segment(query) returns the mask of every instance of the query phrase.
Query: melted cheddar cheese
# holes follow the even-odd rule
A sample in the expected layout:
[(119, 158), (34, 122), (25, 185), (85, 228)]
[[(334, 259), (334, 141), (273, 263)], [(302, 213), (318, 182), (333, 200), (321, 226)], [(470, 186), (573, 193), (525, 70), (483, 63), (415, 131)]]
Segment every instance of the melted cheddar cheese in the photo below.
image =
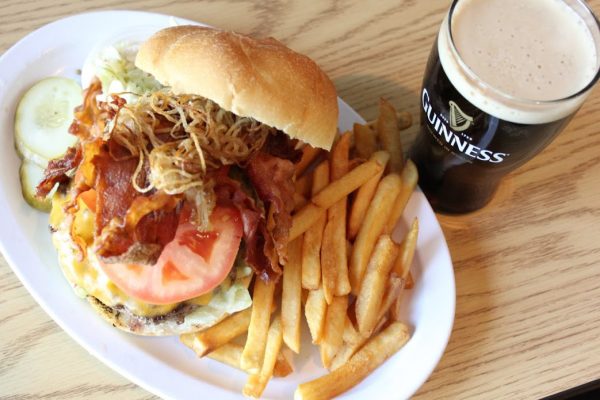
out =
[[(84, 241), (88, 247), (93, 243), (95, 214), (79, 199), (79, 210), (72, 216), (64, 213), (64, 205), (69, 200), (68, 196), (56, 194), (53, 199), (50, 217), (50, 224), (55, 230), (53, 237), (54, 244), (58, 251), (60, 264), (64, 274), (80, 296), (90, 295), (96, 298), (106, 305), (112, 307), (120, 305), (125, 307), (135, 314), (146, 317), (153, 317), (163, 315), (175, 309), (180, 303), (161, 305), (155, 305), (136, 300), (124, 292), (110, 280), (101, 268), (96, 256), (90, 247), (87, 248), (87, 257), (81, 257), (81, 251), (71, 237), (70, 230)], [(214, 294), (210, 292), (186, 301), (186, 303), (202, 306), (209, 304)], [(223, 284), (227, 287), (232, 286), (228, 277)], [(71, 227), (70, 220), (74, 221)]]

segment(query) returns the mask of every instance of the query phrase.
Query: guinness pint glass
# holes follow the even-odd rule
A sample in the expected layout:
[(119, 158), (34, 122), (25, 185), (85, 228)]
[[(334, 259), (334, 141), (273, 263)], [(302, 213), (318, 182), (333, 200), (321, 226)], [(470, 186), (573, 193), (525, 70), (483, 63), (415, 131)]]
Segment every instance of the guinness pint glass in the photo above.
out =
[(502, 177), (530, 159), (548, 145), (564, 127), (580, 106), (599, 76), (600, 56), (600, 30), (598, 21), (582, 0), (454, 0), (441, 28), (427, 64), (421, 94), (421, 131), (409, 153), (419, 170), (419, 184), (436, 211), (452, 213), (463, 213), (481, 208), (491, 199)]

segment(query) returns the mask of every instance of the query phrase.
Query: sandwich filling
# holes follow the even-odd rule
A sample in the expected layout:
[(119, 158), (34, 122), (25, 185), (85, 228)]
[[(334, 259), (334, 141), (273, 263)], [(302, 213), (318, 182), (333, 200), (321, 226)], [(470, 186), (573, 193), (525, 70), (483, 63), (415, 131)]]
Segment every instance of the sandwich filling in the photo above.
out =
[[(299, 157), (295, 142), (278, 130), (247, 117), (239, 117), (207, 99), (192, 95), (174, 95), (166, 88), (142, 95), (132, 105), (116, 94), (103, 102), (101, 83), (95, 79), (85, 93), (83, 105), (77, 109), (70, 130), (79, 140), (61, 159), (51, 161), (38, 188), (38, 196), (45, 196), (58, 183), (60, 202), (55, 202), (62, 216), (54, 221), (70, 221), (68, 232), (77, 254), (80, 269), (92, 271), (98, 266), (117, 282), (123, 268), (144, 273), (161, 263), (164, 274), (175, 280), (189, 275), (177, 262), (163, 261), (165, 255), (184, 227), (195, 242), (188, 247), (205, 261), (205, 268), (213, 268), (208, 261), (218, 259), (211, 251), (229, 240), (235, 248), (226, 274), (232, 269), (233, 259), (241, 260), (263, 280), (277, 279), (281, 273), (279, 265), (285, 263), (293, 200), (293, 182), (294, 164)], [(215, 288), (204, 286), (178, 301), (196, 300)], [(168, 307), (145, 311), (138, 305), (130, 306), (144, 314), (153, 315), (174, 310), (171, 302)], [(82, 223), (74, 223), (81, 215), (85, 209), (94, 228), (81, 230)], [(136, 297), (125, 280), (124, 287), (117, 287), (111, 292)], [(227, 227), (239, 220), (241, 243), (238, 255), (239, 238)], [(124, 304), (126, 300), (116, 300), (107, 305)], [(220, 214), (221, 222), (211, 219)], [(209, 250), (199, 248), (207, 243)]]

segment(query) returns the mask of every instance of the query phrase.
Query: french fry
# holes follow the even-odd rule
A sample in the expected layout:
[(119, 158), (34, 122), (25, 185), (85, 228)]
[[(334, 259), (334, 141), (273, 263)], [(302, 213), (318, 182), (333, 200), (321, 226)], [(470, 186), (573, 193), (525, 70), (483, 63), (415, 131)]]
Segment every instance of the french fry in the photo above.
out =
[(348, 296), (340, 296), (338, 297), (334, 297), (332, 302), (328, 307), (324, 327), (323, 338), (320, 345), (320, 350), (322, 362), (325, 368), (329, 369), (332, 361), (336, 353), (343, 343), (343, 335), (346, 316), (346, 312), (348, 304)]
[(398, 129), (400, 130), (404, 130), (408, 128), (412, 125), (412, 115), (408, 112), (406, 111), (402, 111), (397, 113), (398, 119)]
[(389, 167), (392, 172), (400, 172), (404, 165), (402, 145), (400, 138), (400, 133), (398, 121), (398, 117), (394, 108), (388, 101), (382, 98), (379, 105), (379, 117), (377, 121), (377, 132), (381, 143), (384, 149), (390, 153), (390, 158)]
[(387, 233), (391, 235), (408, 202), (416, 186), (418, 179), (418, 171), (412, 160), (408, 159), (401, 174), (402, 180), (402, 189), (398, 196), (394, 202), (385, 231)]
[(365, 270), (374, 247), (388, 220), (389, 211), (394, 201), (397, 197), (401, 189), (401, 179), (399, 175), (393, 173), (386, 176), (380, 181), (375, 194), (369, 206), (358, 234), (354, 243), (352, 255), (350, 261), (350, 281), (352, 288), (352, 293), (358, 295)]
[[(228, 365), (237, 369), (242, 370), (240, 363), (240, 361), (244, 346), (236, 343), (227, 343), (222, 346), (207, 354), (207, 357)], [(284, 377), (293, 372), (293, 368), (285, 356), (280, 352), (277, 357), (273, 372), (273, 376), (278, 377)]]
[[(407, 288), (407, 284), (410, 277), (410, 287), (412, 287), (412, 276), (410, 273), (410, 269), (415, 253), (419, 227), (418, 226), (418, 220), (416, 217), (412, 223), (408, 233), (400, 244), (399, 253), (395, 261), (393, 269), (394, 273), (401, 278), (403, 284), (403, 288)], [(401, 317), (401, 298), (398, 296), (391, 307), (391, 315), (394, 320), (399, 320)]]
[(419, 228), (418, 219), (415, 218), (412, 223), (408, 233), (400, 244), (400, 250), (398, 256), (395, 261), (393, 269), (396, 274), (404, 280), (407, 278), (414, 256)]
[(388, 322), (389, 318), (390, 319), (387, 314), (385, 315), (383, 315), (381, 319), (379, 319), (373, 330), (374, 333), (378, 333)]
[(368, 159), (377, 149), (377, 142), (375, 133), (368, 125), (364, 125), (355, 123), (353, 128), (355, 143), (356, 155), (361, 158)]
[(410, 336), (407, 326), (399, 322), (395, 322), (371, 339), (345, 364), (331, 373), (306, 383), (299, 385), (294, 396), (294, 400), (313, 400), (330, 399), (350, 389), (359, 383), (384, 362), (406, 344)]
[[(404, 130), (412, 126), (413, 119), (411, 114), (406, 111), (397, 111), (396, 114), (398, 121), (398, 130)], [(370, 121), (366, 124), (371, 130), (377, 129), (377, 119)]]
[(381, 303), (381, 306), (377, 315), (377, 326), (380, 322), (385, 316), (394, 304), (397, 298), (399, 297), (404, 286), (404, 281), (394, 273), (392, 272), (387, 284), (387, 289)]
[(337, 254), (333, 250), (335, 243), (334, 236), (335, 238), (335, 224), (327, 223), (323, 232), (321, 255), (321, 261), (322, 283), (323, 291), (327, 304), (331, 304), (334, 296), (337, 282), (337, 275), (338, 271), (336, 266), (337, 260)]
[(306, 174), (299, 178), (297, 178), (294, 184), (295, 186), (295, 192), (301, 195), (306, 198), (310, 198), (311, 194), (311, 189), (313, 182), (313, 174)]
[(283, 336), (281, 322), (279, 316), (276, 316), (273, 321), (269, 329), (268, 334), (265, 351), (264, 358), (260, 372), (250, 375), (243, 389), (243, 394), (250, 397), (259, 398), (264, 390), (267, 384), (273, 375), (274, 370), (281, 347)]
[[(348, 239), (354, 239), (357, 235), (368, 207), (375, 193), (378, 184), (384, 172), (383, 170), (371, 178), (362, 186), (358, 190), (354, 199), (352, 206), (348, 223)], [(385, 152), (375, 153), (379, 163), (385, 167), (389, 159), (389, 153)]]
[(309, 145), (305, 145), (302, 149), (302, 156), (300, 160), (296, 165), (296, 177), (300, 177), (308, 167), (321, 153), (321, 149), (313, 147)]
[(381, 235), (376, 245), (367, 267), (356, 302), (355, 309), (357, 321), (358, 329), (361, 334), (370, 334), (377, 323), (378, 312), (380, 310), (388, 277), (398, 253), (398, 247), (388, 235)]
[(261, 279), (256, 277), (254, 285), (252, 310), (246, 343), (241, 358), (240, 364), (243, 369), (252, 373), (258, 373), (262, 365), (270, 320), (271, 312), (273, 301), (275, 286), (274, 282), (266, 283)]
[(290, 229), (289, 236), (290, 241), (295, 239), (304, 233), (319, 220), (319, 219), (326, 214), (326, 209), (315, 205), (313, 203), (309, 202), (297, 212), (293, 215), (292, 220), (292, 225)]
[[(348, 260), (346, 252), (346, 230), (347, 208), (347, 198), (343, 198), (333, 205), (328, 211), (328, 219), (327, 224), (332, 224), (331, 231), (333, 235), (331, 242), (332, 247), (323, 249), (334, 253), (336, 274), (335, 275), (336, 279), (334, 289), (335, 296), (342, 296), (350, 293), (350, 284), (348, 274)], [(339, 179), (349, 172), (349, 163), (350, 133), (346, 132), (340, 138), (333, 149), (331, 156), (331, 180)]]
[(308, 200), (298, 192), (296, 192), (293, 194), (294, 206), (294, 210), (297, 210), (303, 207), (307, 204)]
[(301, 298), (302, 294), (301, 281), (302, 274), (301, 270), (302, 262), (302, 237), (300, 237), (289, 243), (288, 248), (288, 260), (283, 269), (283, 277), (281, 301), (281, 320), (283, 331), (283, 340), (290, 349), (296, 353), (300, 352), (300, 329), (301, 307)]
[(324, 296), (323, 289), (321, 288), (317, 290), (309, 290), (308, 297), (305, 306), (305, 315), (311, 335), (313, 344), (320, 344), (323, 335), (323, 331), (327, 308), (327, 303)]
[[(320, 257), (323, 233), (326, 222), (326, 216), (323, 212), (315, 224), (308, 228), (304, 234), (304, 240), (302, 248), (302, 287), (313, 290), (318, 288), (321, 280), (321, 264)], [(314, 176), (312, 190), (313, 195), (317, 193), (327, 185), (329, 181), (329, 161), (326, 160), (317, 166), (314, 172)]]
[(406, 281), (405, 280), (404, 287), (406, 289), (412, 289), (414, 286), (414, 279), (412, 274), (410, 270), (409, 270)]
[(190, 346), (200, 358), (227, 343), (238, 336), (246, 332), (250, 323), (252, 308), (250, 307), (228, 317), (222, 321), (204, 330), (197, 333), (191, 333), (180, 335), (181, 342), (192, 344)]
[(357, 331), (349, 317), (347, 316), (344, 328), (343, 339), (343, 344), (336, 354), (331, 364), (330, 369), (333, 370), (337, 369), (348, 361), (354, 354), (366, 341), (368, 337), (362, 335)]
[(357, 189), (373, 176), (383, 169), (383, 166), (377, 162), (377, 158), (375, 157), (353, 169), (341, 178), (331, 183), (312, 198), (310, 202), (293, 215), (292, 220), (292, 225), (289, 235), (289, 240), (293, 240), (303, 233), (318, 220), (325, 210)]
[(339, 179), (332, 182), (311, 199), (312, 203), (324, 209), (327, 209), (340, 200), (344, 198), (361, 186), (384, 167), (378, 162), (378, 158), (373, 156), (370, 160), (359, 165)]
[(344, 323), (343, 341), (346, 343), (355, 343), (359, 341), (360, 337), (359, 333), (354, 326), (354, 325), (351, 320), (348, 316), (346, 316), (345, 325)]
[(273, 377), (285, 377), (289, 375), (294, 371), (292, 366), (284, 354), (280, 351), (277, 356), (277, 360), (273, 372)]

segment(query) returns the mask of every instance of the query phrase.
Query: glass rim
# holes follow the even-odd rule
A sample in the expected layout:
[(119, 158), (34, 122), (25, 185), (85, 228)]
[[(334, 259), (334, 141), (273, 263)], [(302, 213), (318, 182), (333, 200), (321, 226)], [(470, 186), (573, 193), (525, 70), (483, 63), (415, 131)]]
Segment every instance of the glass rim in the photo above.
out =
[[(455, 44), (452, 29), (452, 18), (457, 5), (461, 0), (453, 0), (448, 15), (448, 31), (450, 46), (452, 51), (456, 56), (457, 61), (460, 65), (468, 74), (470, 78), (475, 80), (477, 84), (483, 86), (486, 90), (490, 90), (495, 94), (504, 99), (511, 102), (517, 102), (523, 104), (537, 105), (552, 104), (563, 102), (577, 98), (592, 89), (592, 88), (600, 78), (600, 61), (597, 63), (595, 75), (584, 87), (573, 94), (562, 98), (547, 100), (538, 100), (514, 96), (507, 93), (489, 84), (473, 71), (462, 58)], [(582, 6), (593, 20), (600, 36), (600, 21), (585, 1), (579, 0), (574, 0)], [(600, 59), (600, 42), (594, 39), (598, 59)], [(589, 27), (589, 24), (585, 25)]]

